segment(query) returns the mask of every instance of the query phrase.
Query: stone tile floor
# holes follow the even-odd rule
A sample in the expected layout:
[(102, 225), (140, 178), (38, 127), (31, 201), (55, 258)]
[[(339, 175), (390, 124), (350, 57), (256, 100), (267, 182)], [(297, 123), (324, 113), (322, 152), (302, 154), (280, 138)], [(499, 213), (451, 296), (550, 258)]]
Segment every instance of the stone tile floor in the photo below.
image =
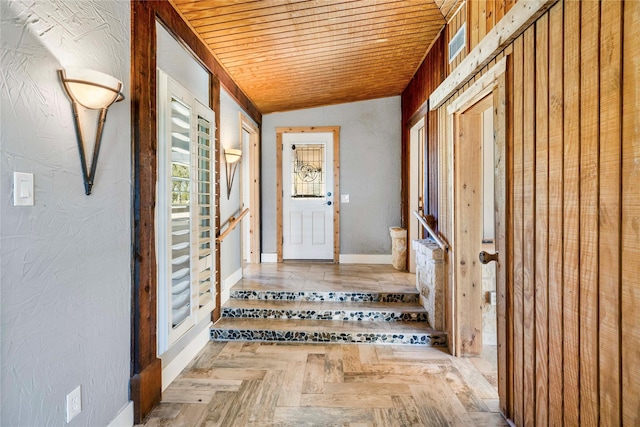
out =
[(498, 399), (491, 362), (479, 358), (453, 358), (442, 349), (430, 347), (354, 344), (308, 344), (240, 342), (210, 342), (163, 394), (162, 401), (147, 418), (144, 426), (261, 426), (479, 426), (507, 426), (498, 411)]
[[(230, 341), (226, 342), (210, 342), (172, 384), (165, 391), (161, 402), (148, 417), (144, 426), (283, 426), (508, 426), (499, 413), (497, 387), (495, 347), (486, 347), (482, 358), (455, 358), (446, 353), (446, 349), (426, 346), (322, 343), (313, 344)], [(246, 290), (279, 289), (286, 291), (344, 291), (348, 285), (348, 291), (375, 292), (415, 292), (415, 275), (395, 271), (389, 266), (376, 266), (286, 263), (251, 266), (245, 270), (245, 278), (233, 288)], [(399, 323), (395, 322), (351, 322), (366, 328), (380, 328), (379, 323)]]

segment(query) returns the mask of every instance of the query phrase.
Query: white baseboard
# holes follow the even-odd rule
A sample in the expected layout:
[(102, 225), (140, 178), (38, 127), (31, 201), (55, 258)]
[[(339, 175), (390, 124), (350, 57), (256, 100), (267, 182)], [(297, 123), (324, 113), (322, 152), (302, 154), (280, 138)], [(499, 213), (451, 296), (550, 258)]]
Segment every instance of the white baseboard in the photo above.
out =
[(243, 278), (243, 272), (242, 267), (228, 277), (222, 280), (221, 300), (221, 304), (224, 304), (230, 297), (230, 288)]
[[(341, 254), (339, 257), (339, 263), (350, 264), (392, 264), (392, 255), (390, 254), (377, 255), (359, 254)], [(265, 253), (261, 253), (261, 263), (277, 263), (277, 254)]]
[(132, 427), (134, 424), (134, 406), (132, 401), (129, 401), (116, 416), (106, 427)]
[(390, 254), (379, 255), (357, 254), (341, 254), (339, 257), (339, 262), (342, 264), (392, 264), (392, 255)]
[(202, 349), (210, 339), (210, 329), (213, 323), (209, 323), (169, 364), (162, 369), (162, 391), (164, 391), (169, 385)]
[(220, 297), (220, 304), (223, 305), (230, 299), (230, 291), (229, 289), (225, 289), (221, 291)]
[(261, 262), (264, 263), (277, 263), (278, 260), (277, 255), (278, 254), (270, 253), (262, 253), (261, 256)]

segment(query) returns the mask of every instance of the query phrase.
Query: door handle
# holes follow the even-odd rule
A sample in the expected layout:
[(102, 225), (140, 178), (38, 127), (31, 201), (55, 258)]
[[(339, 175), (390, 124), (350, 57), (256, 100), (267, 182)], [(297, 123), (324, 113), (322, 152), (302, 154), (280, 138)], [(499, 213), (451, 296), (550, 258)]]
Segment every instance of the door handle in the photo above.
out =
[(332, 202), (330, 201), (328, 201), (322, 204), (327, 205), (331, 206), (332, 204)]
[(498, 262), (498, 252), (491, 254), (485, 251), (483, 251), (479, 253), (479, 259), (482, 264), (488, 264), (488, 263), (493, 261)]

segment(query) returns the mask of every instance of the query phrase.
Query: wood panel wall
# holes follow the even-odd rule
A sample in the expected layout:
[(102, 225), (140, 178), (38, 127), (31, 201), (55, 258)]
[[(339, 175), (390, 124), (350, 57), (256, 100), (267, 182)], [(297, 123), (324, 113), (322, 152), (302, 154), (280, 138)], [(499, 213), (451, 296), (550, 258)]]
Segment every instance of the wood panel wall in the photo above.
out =
[[(507, 357), (509, 397), (506, 413), (518, 426), (541, 425), (591, 425), (640, 426), (640, 288), (640, 58), (640, 1), (565, 1), (556, 3), (497, 57), (509, 55), (508, 74), (511, 83), (507, 92), (509, 131), (507, 146), (511, 165), (508, 169), (508, 234), (511, 238), (507, 273), (510, 298), (507, 311), (510, 350)], [(452, 136), (448, 134), (447, 106), (493, 65), (494, 60), (438, 109), (439, 229), (446, 239), (453, 235)], [(483, 10), (498, 14), (499, 2)], [(483, 8), (474, 6), (471, 15), (480, 17)], [(447, 308), (447, 325), (451, 325), (450, 304)]]
[(517, 0), (470, 0), (468, 3), (466, 16), (467, 26), (469, 51), (473, 50), (484, 37), (502, 18), (513, 6)]
[(425, 172), (426, 176), (425, 195), (426, 207), (425, 214), (431, 215), (435, 218), (437, 227), (439, 197), (438, 192), (438, 176), (437, 145), (438, 141), (437, 112), (428, 110), (427, 105), (428, 97), (445, 78), (445, 37), (443, 31), (437, 38), (423, 62), (403, 92), (401, 97), (402, 119), (402, 150), (403, 156), (402, 169), (402, 223), (405, 227), (408, 219), (412, 218), (412, 213), (409, 212), (408, 187), (409, 172), (408, 163), (410, 149), (409, 144), (409, 135), (411, 126), (416, 122), (419, 117), (426, 116), (426, 135)]
[[(628, 382), (635, 384), (635, 392), (623, 386), (622, 366), (639, 364), (638, 352), (625, 354), (623, 343), (630, 336), (637, 335), (637, 326), (625, 329), (622, 319), (625, 308), (624, 291), (638, 289), (638, 280), (626, 282), (620, 278), (625, 265), (631, 261), (620, 257), (627, 250), (637, 250), (640, 230), (629, 230), (636, 243), (624, 242), (621, 224), (625, 210), (637, 203), (640, 193), (635, 192), (635, 200), (624, 201), (620, 194), (632, 192), (626, 179), (637, 174), (637, 166), (628, 171), (621, 167), (624, 139), (620, 128), (624, 125), (622, 99), (638, 97), (637, 90), (623, 87), (631, 70), (637, 74), (637, 66), (623, 70), (622, 47), (630, 43), (637, 45), (638, 2), (586, 2), (566, 1), (557, 4), (514, 42), (513, 157), (513, 251), (511, 260), (514, 280), (514, 346), (513, 367), (514, 387), (513, 418), (517, 425), (638, 425), (638, 401), (626, 402), (625, 395), (637, 399), (640, 376), (637, 371), (627, 373)], [(632, 27), (623, 26), (623, 18), (636, 22)], [(629, 155), (639, 161), (637, 146)], [(626, 420), (621, 416), (625, 410), (631, 412)], [(629, 138), (639, 144), (637, 134)]]

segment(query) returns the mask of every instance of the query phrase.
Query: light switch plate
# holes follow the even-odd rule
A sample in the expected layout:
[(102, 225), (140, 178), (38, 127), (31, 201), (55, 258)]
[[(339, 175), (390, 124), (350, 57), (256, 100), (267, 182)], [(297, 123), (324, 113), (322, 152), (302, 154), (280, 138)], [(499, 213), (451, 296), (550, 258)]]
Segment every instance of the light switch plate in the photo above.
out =
[(14, 198), (14, 206), (34, 206), (34, 179), (33, 174), (29, 173), (14, 172), (13, 192)]
[(345, 194), (341, 195), (341, 203), (349, 203), (350, 199), (348, 194)]

